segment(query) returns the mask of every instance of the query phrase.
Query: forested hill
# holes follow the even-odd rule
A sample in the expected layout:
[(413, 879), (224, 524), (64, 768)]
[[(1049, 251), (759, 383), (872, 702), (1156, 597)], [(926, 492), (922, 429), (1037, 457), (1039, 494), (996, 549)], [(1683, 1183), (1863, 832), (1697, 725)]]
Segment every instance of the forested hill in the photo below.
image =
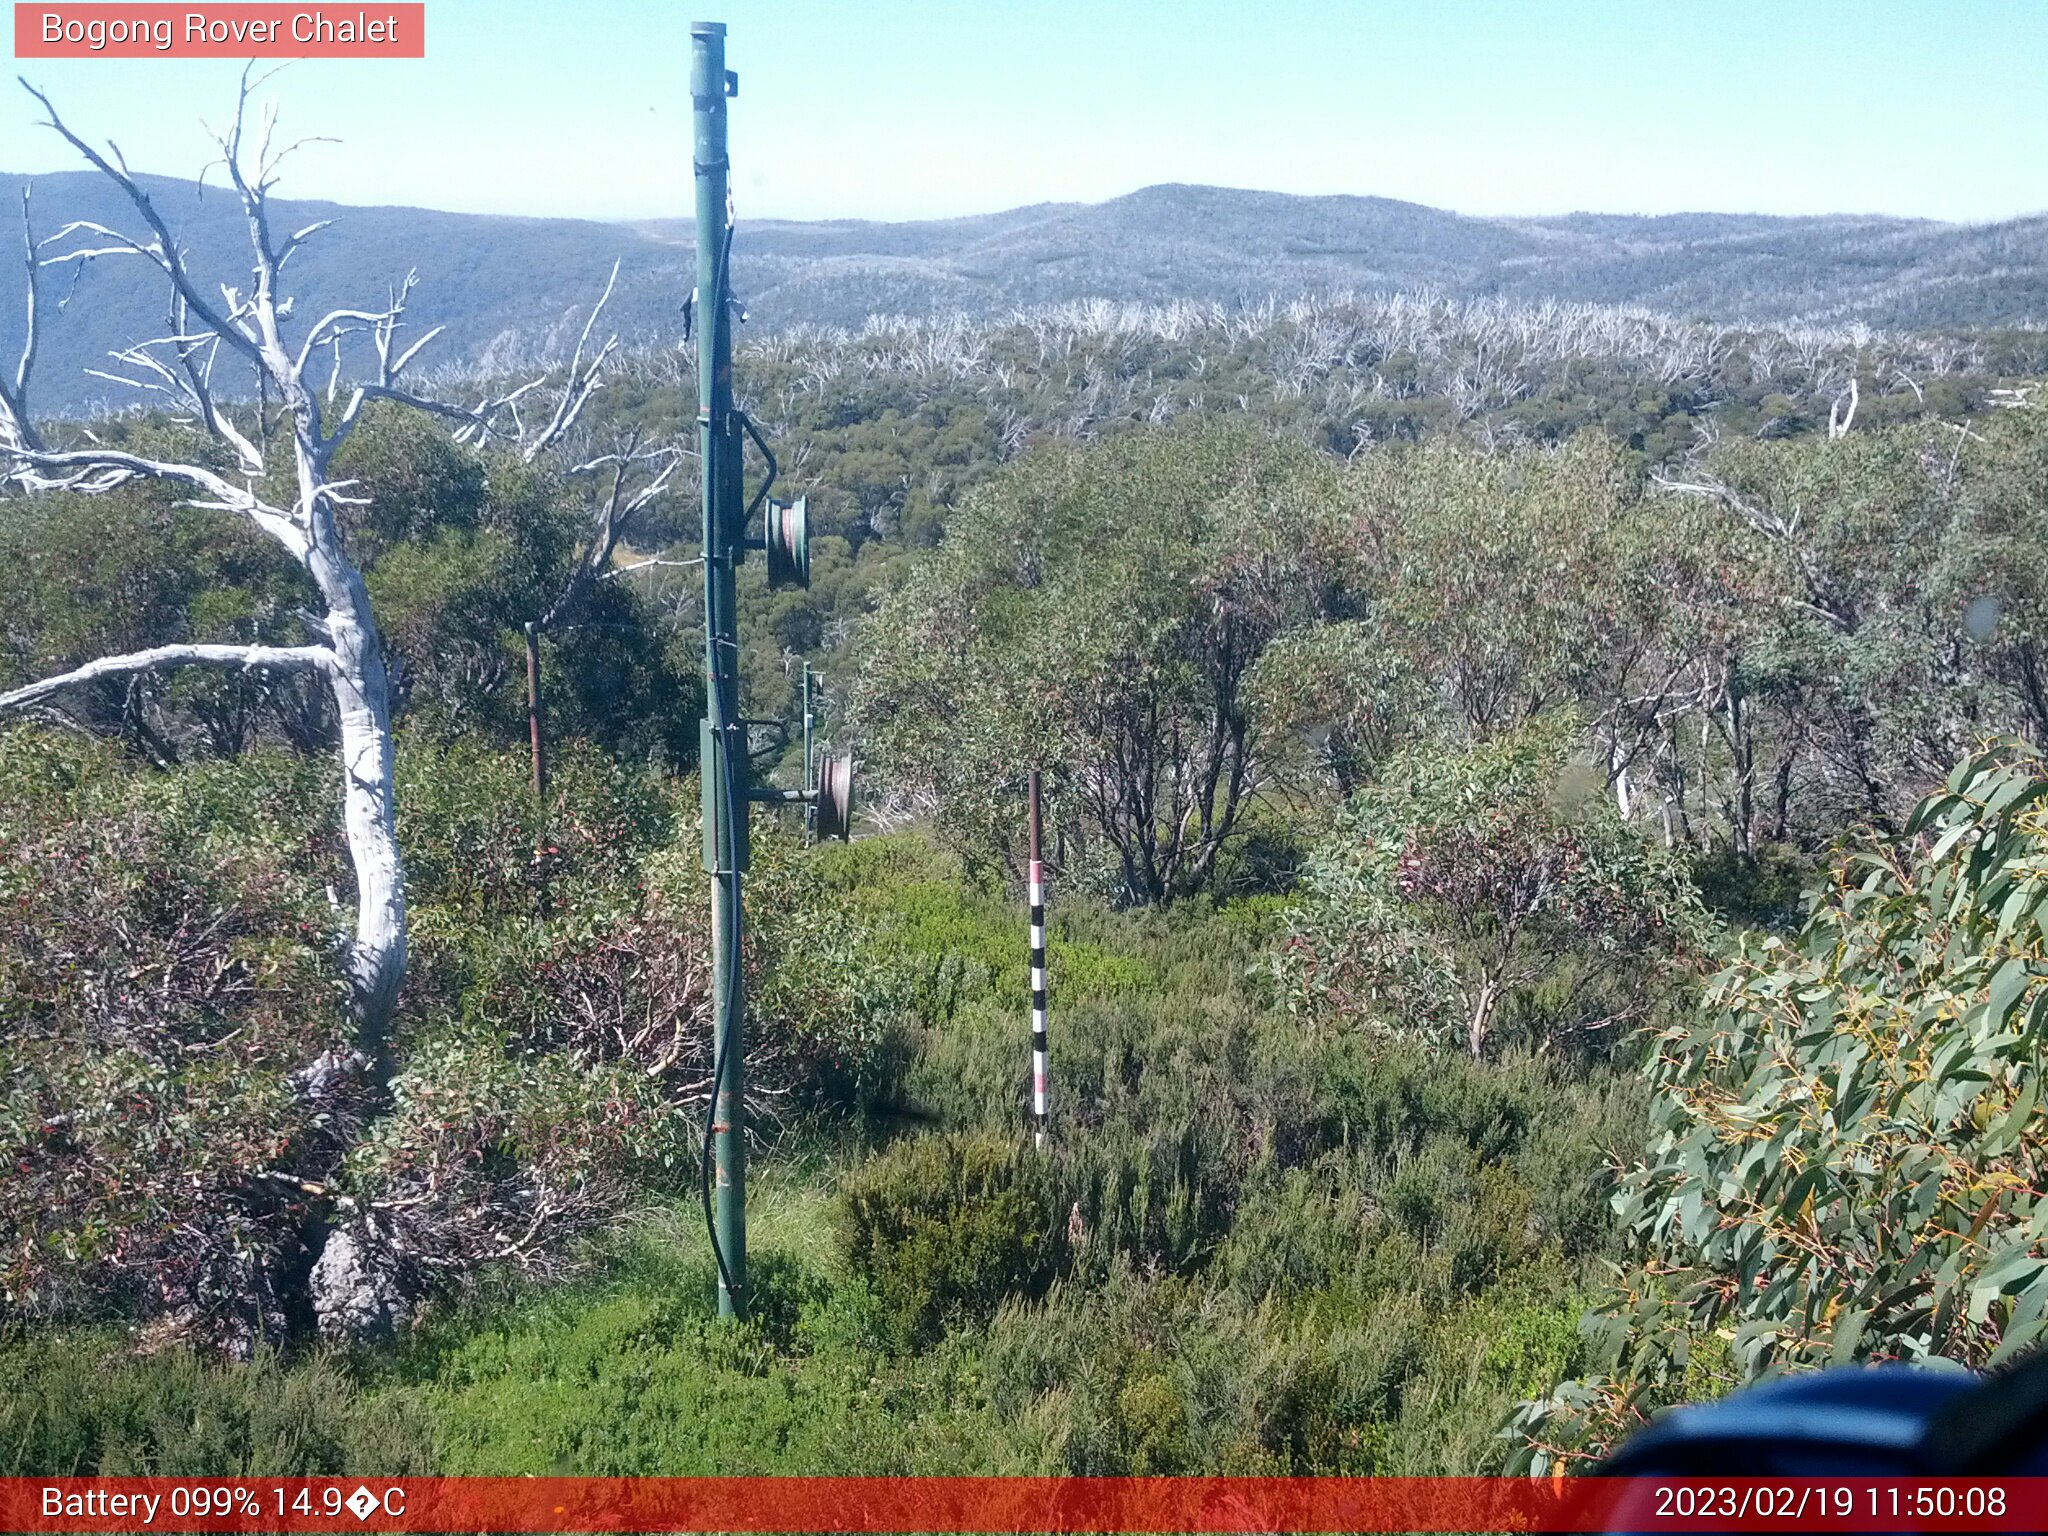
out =
[[(749, 297), (780, 315), (849, 324), (869, 313), (959, 309), (971, 313), (1085, 298), (1241, 302), (1313, 292), (1433, 289), (1454, 298), (1497, 296), (1646, 306), (1682, 317), (1737, 321), (1859, 321), (1907, 329), (2048, 321), (2048, 215), (1977, 227), (1885, 217), (1776, 218), (1719, 214), (1482, 219), (1380, 197), (1307, 197), (1201, 186), (1163, 185), (1095, 205), (1048, 204), (979, 218), (918, 223), (759, 223), (742, 225), (736, 251), (749, 261)], [(648, 233), (687, 242), (687, 226), (665, 220), (637, 226)]]
[[(1315, 197), (1177, 185), (1157, 186), (1099, 204), (1050, 204), (970, 218), (912, 223), (743, 221), (736, 276), (758, 329), (802, 323), (855, 326), (872, 314), (980, 316), (1083, 298), (1241, 302), (1316, 292), (1432, 289), (1452, 297), (1496, 296), (1639, 305), (1685, 317), (1931, 328), (2048, 322), (2048, 215), (1977, 227), (1883, 217), (1774, 218), (1717, 214), (1481, 219), (1377, 197)], [(659, 219), (630, 226), (281, 201), (272, 208), (282, 231), (333, 218), (337, 225), (293, 258), (305, 310), (365, 301), (417, 267), (416, 320), (448, 327), (437, 353), (445, 364), (501, 369), (571, 341), (614, 258), (622, 262), (615, 323), (642, 341), (674, 332), (689, 271), (688, 225)], [(71, 410), (120, 393), (87, 375), (117, 342), (162, 331), (155, 288), (119, 260), (101, 261), (78, 282), (51, 273), (53, 297), (70, 300), (50, 324), (42, 387), (47, 405)], [(220, 189), (152, 176), (144, 180), (205, 276), (245, 282), (240, 211)], [(101, 177), (72, 173), (35, 178), (35, 223), (44, 234), (75, 218), (131, 229), (135, 221)], [(19, 304), (0, 303), (0, 349), (18, 346)], [(0, 174), (0, 193), (12, 209), (24, 178)]]
[[(293, 253), (284, 277), (297, 302), (287, 327), (294, 340), (330, 308), (379, 306), (410, 270), (420, 276), (411, 311), (418, 327), (447, 327), (427, 356), (440, 364), (507, 372), (528, 356), (572, 344), (615, 259), (623, 264), (611, 315), (627, 334), (654, 335), (679, 326), (688, 254), (601, 222), (466, 215), (399, 207), (358, 207), (277, 199), (269, 205), (276, 240), (325, 219), (337, 222)], [(137, 340), (167, 334), (162, 277), (136, 258), (106, 257), (79, 274), (62, 267), (44, 273), (44, 348), (36, 369), (38, 407), (72, 411), (98, 402), (129, 403), (138, 396), (85, 372), (122, 372), (108, 353)], [(187, 252), (188, 263), (210, 294), (222, 283), (248, 288), (248, 229), (232, 188), (146, 175), (138, 179)], [(0, 175), (10, 249), (16, 249), (21, 187), (30, 183), (33, 228), (43, 240), (74, 220), (90, 220), (130, 234), (142, 233), (141, 221), (116, 186), (94, 172), (34, 176)], [(19, 348), (22, 309), (18, 292), (0, 293), (0, 352), (11, 366)], [(19, 285), (19, 263), (8, 258), (6, 284)]]

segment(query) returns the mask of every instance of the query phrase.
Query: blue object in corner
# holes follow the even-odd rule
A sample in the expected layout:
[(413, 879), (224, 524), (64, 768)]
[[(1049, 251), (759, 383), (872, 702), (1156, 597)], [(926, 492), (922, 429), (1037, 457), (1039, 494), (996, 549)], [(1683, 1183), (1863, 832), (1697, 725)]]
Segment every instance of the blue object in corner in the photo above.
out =
[(1959, 1398), (1984, 1388), (1983, 1379), (1961, 1369), (1903, 1365), (1840, 1368), (1764, 1383), (1716, 1401), (1674, 1409), (1631, 1439), (1599, 1469), (1603, 1476), (1763, 1476), (1914, 1475), (1940, 1472), (1929, 1436), (1941, 1413)]

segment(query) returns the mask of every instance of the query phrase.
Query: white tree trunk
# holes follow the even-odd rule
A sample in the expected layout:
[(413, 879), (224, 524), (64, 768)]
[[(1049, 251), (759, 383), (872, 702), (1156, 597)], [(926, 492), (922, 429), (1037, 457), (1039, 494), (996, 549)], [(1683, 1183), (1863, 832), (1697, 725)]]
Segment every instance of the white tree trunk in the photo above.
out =
[[(388, 675), (380, 638), (364, 601), (355, 616), (331, 607), (327, 620), (337, 661), (332, 686), (340, 735), (345, 829), (357, 885), (357, 924), (347, 964), (359, 1047), (381, 1080), (389, 1071), (389, 1031), (407, 963), (407, 926), (403, 871), (395, 824), (395, 760), (391, 726)], [(350, 583), (360, 591), (359, 577)]]
[(1618, 814), (1623, 821), (1630, 821), (1632, 811), (1632, 794), (1628, 762), (1621, 751), (1618, 735), (1609, 738), (1607, 754), (1610, 780), (1615, 796)]
[[(390, 670), (362, 576), (342, 545), (338, 509), (363, 503), (329, 469), (370, 400), (387, 400), (454, 421), (457, 441), (484, 443), (509, 415), (529, 461), (571, 431), (618, 345), (616, 334), (587, 353), (611, 283), (584, 327), (555, 408), (537, 435), (520, 426), (517, 402), (543, 384), (538, 378), (469, 409), (411, 392), (399, 380), (439, 327), (399, 344), (414, 278), (409, 273), (383, 309), (335, 309), (314, 322), (292, 349), (280, 329), (292, 306), (279, 293), (279, 274), (295, 250), (326, 226), (316, 222), (278, 240), (270, 227), (267, 194), (287, 148), (271, 154), (268, 120), (257, 136), (254, 167), (245, 164), (243, 128), (250, 80), (245, 72), (232, 126), (220, 139), (221, 164), (248, 218), (251, 288), (197, 282), (176, 236), (114, 150), (112, 161), (66, 127), (47, 98), (29, 88), (46, 110), (45, 122), (126, 194), (149, 233), (132, 237), (93, 221), (75, 221), (48, 241), (36, 241), (22, 206), (29, 331), (12, 383), (0, 378), (0, 481), (30, 491), (108, 492), (137, 480), (168, 484), (192, 499), (180, 503), (242, 517), (284, 549), (317, 587), (325, 614), (307, 619), (313, 642), (299, 646), (180, 644), (111, 656), (0, 695), (0, 713), (38, 705), (59, 690), (109, 676), (196, 666), (321, 673), (331, 689), (339, 737), (343, 822), (356, 883), (356, 923), (346, 962), (355, 1050), (377, 1088), (388, 1087), (394, 1070), (393, 1029), (409, 956), (404, 876), (396, 829)], [(76, 446), (53, 446), (28, 418), (29, 375), (36, 353), (38, 273), (105, 257), (133, 256), (162, 271), (171, 292), (171, 333), (136, 343), (115, 355), (142, 388), (165, 396), (235, 464), (217, 469), (215, 457), (162, 461), (105, 445), (88, 434)], [(331, 1195), (334, 1221), (311, 1282), (323, 1331), (355, 1332), (389, 1319), (401, 1304), (394, 1252), (346, 1195)], [(591, 581), (601, 579), (628, 520), (666, 488), (681, 456), (674, 448), (641, 453), (632, 439), (621, 450), (580, 465), (580, 473), (614, 470), (592, 539), (550, 621)], [(251, 365), (290, 426), (293, 492), (290, 501), (264, 499), (275, 479), (268, 432), (248, 429), (215, 401), (212, 368), (221, 356)], [(355, 385), (329, 428), (305, 369), (326, 348), (335, 358), (326, 404), (334, 402), (343, 339), (360, 336), (374, 353), (374, 379)], [(336, 1077), (339, 1053), (327, 1053), (294, 1077), (308, 1084)], [(624, 491), (629, 471), (644, 465), (651, 478), (629, 497)]]

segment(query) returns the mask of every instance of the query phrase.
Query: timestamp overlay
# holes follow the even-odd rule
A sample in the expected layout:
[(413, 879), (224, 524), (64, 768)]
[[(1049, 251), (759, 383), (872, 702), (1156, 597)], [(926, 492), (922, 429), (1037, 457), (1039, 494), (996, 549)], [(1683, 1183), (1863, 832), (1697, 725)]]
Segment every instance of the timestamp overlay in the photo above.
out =
[(2048, 1478), (1591, 1478), (1544, 1480), (1493, 1478), (297, 1478), (0, 1478), (0, 1529), (21, 1532), (195, 1531), (642, 1532), (976, 1532), (1527, 1531), (1744, 1532), (2033, 1531), (2048, 1529)]

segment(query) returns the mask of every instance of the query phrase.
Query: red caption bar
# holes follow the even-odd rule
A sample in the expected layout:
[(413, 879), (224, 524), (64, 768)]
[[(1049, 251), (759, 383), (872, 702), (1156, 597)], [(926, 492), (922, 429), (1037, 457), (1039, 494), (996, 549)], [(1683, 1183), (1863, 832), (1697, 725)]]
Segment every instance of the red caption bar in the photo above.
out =
[(978, 1533), (1602, 1531), (1711, 1532), (2041, 1531), (2048, 1528), (2048, 1478), (1972, 1479), (1577, 1479), (1564, 1481), (1494, 1478), (770, 1478), (468, 1478), (464, 1479), (110, 1478), (0, 1478), (0, 1529), (19, 1532), (727, 1532)]
[(365, 7), (247, 3), (180, 5), (169, 4), (15, 3), (14, 50), (17, 58), (290, 57), (424, 58), (424, 3), (376, 3)]

